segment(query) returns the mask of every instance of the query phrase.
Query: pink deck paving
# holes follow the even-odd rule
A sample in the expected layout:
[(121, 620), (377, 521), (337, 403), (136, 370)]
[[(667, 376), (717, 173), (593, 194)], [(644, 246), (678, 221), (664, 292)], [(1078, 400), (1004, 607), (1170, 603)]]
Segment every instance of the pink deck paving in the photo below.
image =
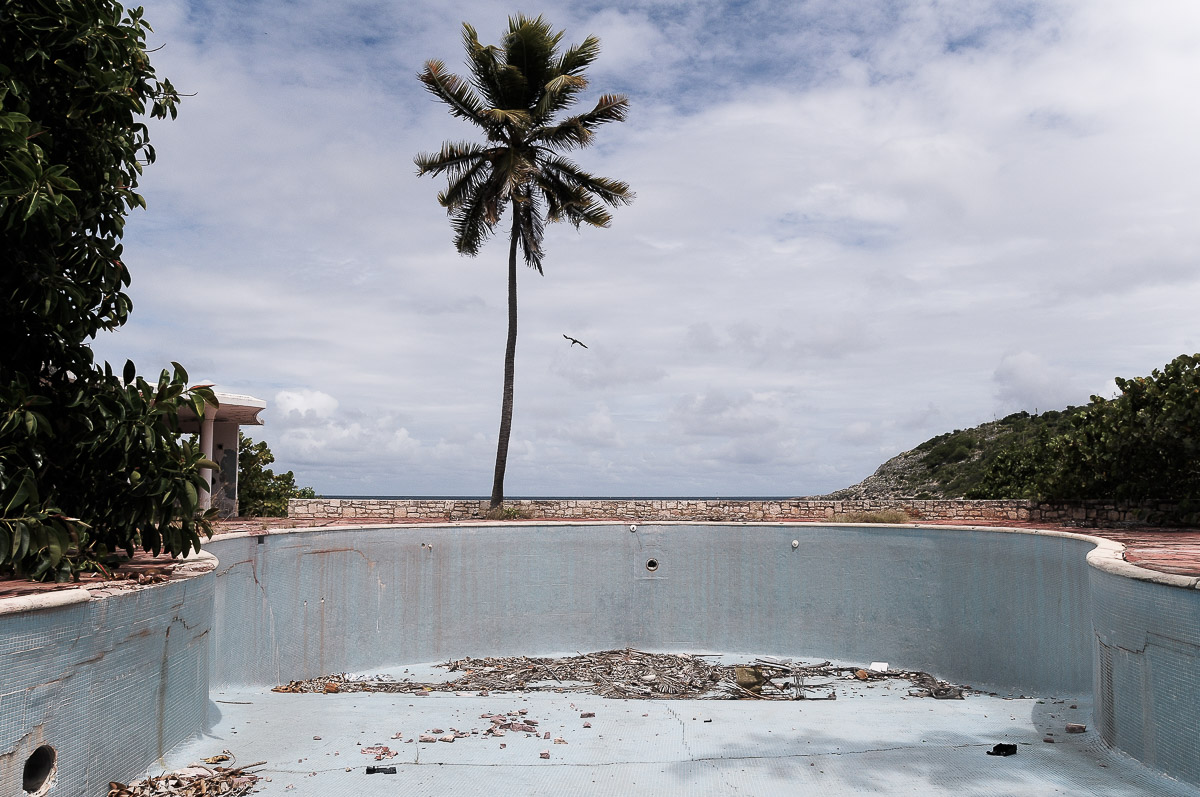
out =
[[(1200, 578), (1200, 529), (1167, 529), (1145, 528), (1113, 529), (1088, 529), (1022, 522), (991, 523), (975, 522), (975, 526), (987, 525), (1073, 532), (1109, 539), (1125, 545), (1125, 560), (1152, 571)], [(291, 518), (239, 518), (219, 521), (213, 525), (217, 535), (241, 532), (264, 533), (273, 529), (395, 525), (397, 521), (380, 519), (302, 520)], [(42, 583), (12, 578), (0, 578), (0, 598), (80, 587), (98, 588), (105, 580), (97, 574), (82, 574), (80, 582), (69, 584)], [(157, 573), (161, 566), (170, 564), (171, 560), (165, 556), (155, 560), (147, 554), (139, 553), (134, 562), (121, 567), (122, 574), (125, 578), (147, 572)], [(455, 525), (504, 523), (519, 525), (528, 521), (515, 520), (511, 521), (458, 521)], [(432, 524), (446, 521), (409, 520), (406, 524)], [(951, 523), (922, 521), (922, 525), (955, 525)], [(799, 526), (815, 524), (806, 520), (795, 524)], [(538, 521), (568, 523), (572, 520)]]

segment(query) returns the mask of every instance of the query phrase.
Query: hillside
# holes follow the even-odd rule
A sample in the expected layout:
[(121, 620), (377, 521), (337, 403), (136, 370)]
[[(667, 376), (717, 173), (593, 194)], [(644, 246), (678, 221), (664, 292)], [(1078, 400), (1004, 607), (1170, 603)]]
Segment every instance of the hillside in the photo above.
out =
[(1070, 428), (1070, 418), (1083, 408), (1070, 407), (1063, 411), (1050, 411), (1037, 415), (1021, 412), (965, 430), (956, 430), (931, 438), (913, 449), (899, 454), (881, 465), (874, 474), (857, 484), (820, 497), (835, 500), (901, 498), (929, 499), (946, 498), (963, 498), (978, 485), (987, 468), (999, 453), (1039, 434), (1044, 430), (1052, 436)]

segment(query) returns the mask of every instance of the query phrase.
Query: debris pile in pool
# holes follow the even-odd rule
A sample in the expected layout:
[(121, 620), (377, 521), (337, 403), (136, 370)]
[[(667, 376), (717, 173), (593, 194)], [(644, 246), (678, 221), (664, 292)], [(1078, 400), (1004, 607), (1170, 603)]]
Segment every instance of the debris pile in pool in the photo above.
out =
[[(584, 692), (617, 699), (702, 699), (835, 700), (835, 681), (907, 680), (915, 687), (907, 696), (959, 700), (970, 687), (952, 685), (922, 671), (871, 670), (822, 662), (811, 665), (786, 659), (759, 658), (748, 664), (727, 665), (707, 660), (714, 656), (646, 652), (628, 648), (555, 658), (515, 657), (464, 658), (438, 665), (462, 675), (440, 683), (397, 680), (388, 675), (350, 676), (343, 673), (296, 681), (272, 688), (274, 692), (300, 693), (380, 692), (416, 694), (434, 692), (480, 693), (520, 691)], [(808, 679), (827, 679), (816, 684)]]
[[(256, 789), (261, 778), (249, 770), (262, 766), (267, 762), (258, 762), (251, 765), (233, 768), (217, 766), (194, 765), (181, 770), (147, 778), (141, 781), (127, 785), (115, 782), (109, 784), (108, 797), (243, 797)], [(231, 755), (227, 752), (204, 760), (206, 765), (231, 760)]]

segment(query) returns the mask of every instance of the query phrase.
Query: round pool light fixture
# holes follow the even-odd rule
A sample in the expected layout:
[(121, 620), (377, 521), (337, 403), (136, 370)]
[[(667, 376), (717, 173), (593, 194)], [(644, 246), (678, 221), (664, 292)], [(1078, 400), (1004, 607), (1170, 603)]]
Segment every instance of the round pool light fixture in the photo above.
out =
[(795, 549), (799, 547), (799, 541), (797, 540), (793, 540), (791, 544), (791, 548)]
[(632, 532), (636, 532), (637, 528), (637, 524), (631, 524), (629, 527), (629, 531)]
[(57, 768), (57, 753), (54, 747), (47, 745), (40, 745), (26, 760), (23, 771), (22, 786), (25, 794), (34, 797), (40, 797), (48, 792), (53, 783)]

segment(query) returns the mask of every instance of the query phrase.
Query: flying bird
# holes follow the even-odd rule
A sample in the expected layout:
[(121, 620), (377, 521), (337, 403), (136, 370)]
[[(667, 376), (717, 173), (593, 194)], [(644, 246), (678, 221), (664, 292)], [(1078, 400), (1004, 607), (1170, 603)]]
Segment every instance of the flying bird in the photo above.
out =
[(576, 339), (565, 334), (562, 336), (569, 341), (570, 341), (572, 346), (577, 344), (586, 349), (587, 345)]

